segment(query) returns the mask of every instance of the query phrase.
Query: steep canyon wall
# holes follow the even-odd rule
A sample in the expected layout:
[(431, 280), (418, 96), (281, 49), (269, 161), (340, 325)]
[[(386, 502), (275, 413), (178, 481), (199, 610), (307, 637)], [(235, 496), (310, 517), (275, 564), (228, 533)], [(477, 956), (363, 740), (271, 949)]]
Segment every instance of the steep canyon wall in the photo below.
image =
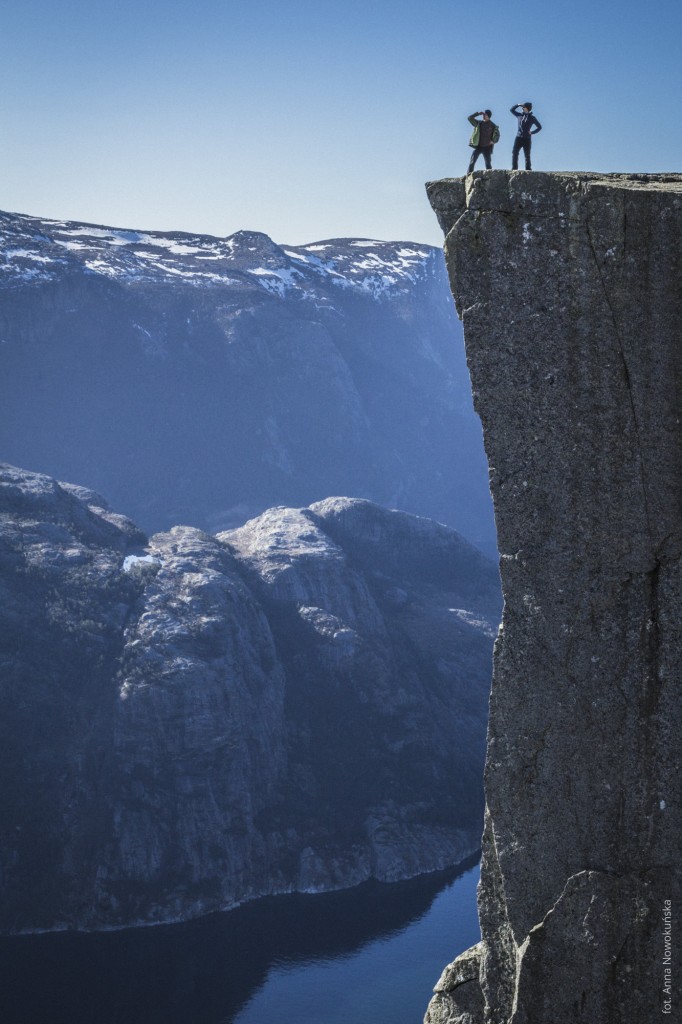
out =
[(430, 183), (426, 190), (446, 236), (445, 251), (458, 312), (463, 320), (475, 405), (483, 424), (498, 534), (505, 608), (496, 649), (485, 780), (487, 805), (479, 904), (483, 942), (446, 968), (426, 1017), (429, 1022), (644, 1024), (675, 1008), (665, 961), (666, 911), (680, 906), (679, 854), (682, 836), (676, 757), (680, 741), (682, 481), (682, 176), (491, 172)]

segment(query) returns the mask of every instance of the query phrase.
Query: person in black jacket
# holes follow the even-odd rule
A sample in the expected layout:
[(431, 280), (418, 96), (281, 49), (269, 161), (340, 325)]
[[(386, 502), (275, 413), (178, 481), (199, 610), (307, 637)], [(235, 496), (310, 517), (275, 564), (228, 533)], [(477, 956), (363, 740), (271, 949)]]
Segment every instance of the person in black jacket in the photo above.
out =
[(523, 148), (525, 159), (525, 170), (531, 170), (531, 141), (532, 135), (537, 134), (542, 128), (541, 124), (532, 113), (532, 103), (528, 102), (521, 104), (517, 104), (511, 107), (511, 112), (517, 119), (517, 135), (514, 142), (512, 158), (512, 169), (517, 171), (519, 152)]

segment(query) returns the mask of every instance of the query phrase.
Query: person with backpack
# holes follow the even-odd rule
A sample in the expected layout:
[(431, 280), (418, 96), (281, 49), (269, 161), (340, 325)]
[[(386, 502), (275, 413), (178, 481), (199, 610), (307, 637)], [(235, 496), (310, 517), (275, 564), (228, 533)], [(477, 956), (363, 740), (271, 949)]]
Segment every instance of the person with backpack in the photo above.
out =
[[(491, 158), (494, 144), (499, 141), (500, 135), (499, 127), (491, 120), (491, 110), (484, 110), (470, 115), (468, 119), (474, 128), (469, 144), (473, 148), (467, 174), (472, 173), (479, 156), (483, 155), (486, 169), (492, 169)], [(483, 120), (477, 120), (480, 115)]]
[(542, 128), (541, 124), (532, 113), (532, 102), (526, 102), (511, 107), (511, 112), (517, 119), (517, 134), (514, 142), (512, 158), (512, 170), (518, 170), (518, 159), (520, 150), (523, 149), (525, 158), (525, 169), (531, 171), (531, 143), (532, 135), (537, 134)]

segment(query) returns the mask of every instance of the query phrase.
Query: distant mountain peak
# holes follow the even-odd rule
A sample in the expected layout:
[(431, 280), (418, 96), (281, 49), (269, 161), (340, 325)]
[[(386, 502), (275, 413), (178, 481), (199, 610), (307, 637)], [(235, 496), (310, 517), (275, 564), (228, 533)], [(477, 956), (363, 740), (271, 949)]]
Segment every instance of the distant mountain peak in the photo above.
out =
[(275, 243), (270, 236), (263, 232), (241, 229), (226, 238), (226, 242), (247, 250), (263, 252), (271, 252), (283, 255), (283, 251), (280, 246)]

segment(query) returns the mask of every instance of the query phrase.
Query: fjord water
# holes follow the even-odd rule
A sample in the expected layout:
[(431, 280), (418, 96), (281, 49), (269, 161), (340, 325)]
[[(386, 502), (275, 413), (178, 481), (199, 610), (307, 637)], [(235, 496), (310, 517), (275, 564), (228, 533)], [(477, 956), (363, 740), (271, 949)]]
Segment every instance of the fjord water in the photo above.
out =
[(0, 939), (0, 1018), (4, 1024), (247, 1024), (367, 1024), (419, 1024), (442, 966), (480, 938), (474, 898), (479, 866), (470, 861), (457, 871), (443, 872), (389, 885), (371, 882), (347, 891), (316, 896), (295, 895), (266, 898), (229, 912), (175, 925), (92, 934), (54, 934)]

